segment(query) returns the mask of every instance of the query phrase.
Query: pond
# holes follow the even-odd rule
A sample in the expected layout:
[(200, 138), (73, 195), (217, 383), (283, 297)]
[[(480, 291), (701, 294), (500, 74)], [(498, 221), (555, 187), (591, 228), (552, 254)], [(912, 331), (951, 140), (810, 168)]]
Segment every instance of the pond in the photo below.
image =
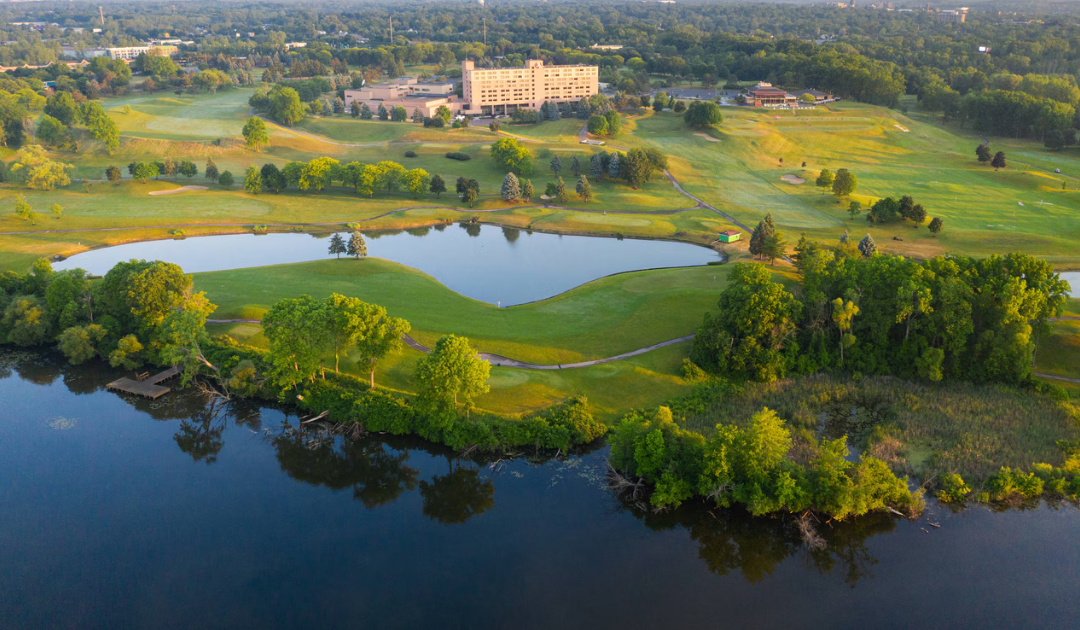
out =
[[(458, 224), (387, 233), (365, 232), (369, 255), (397, 262), (427, 273), (452, 290), (481, 301), (506, 306), (545, 299), (606, 275), (636, 270), (701, 265), (720, 260), (718, 252), (692, 244), (664, 241), (561, 235), (475, 224)], [(126, 244), (94, 250), (73, 256), (53, 266), (59, 270), (80, 267), (101, 276), (118, 262), (135, 258), (171, 262), (192, 273), (301, 262), (328, 258), (329, 235), (287, 234), (213, 236)]]
[(935, 505), (917, 522), (877, 514), (819, 528), (829, 547), (809, 553), (788, 522), (693, 504), (663, 515), (641, 510), (613, 495), (604, 482), (605, 447), (553, 460), (527, 453), (511, 461), (461, 460), (452, 452), (412, 440), (333, 436), (276, 408), (244, 403), (210, 406), (195, 393), (175, 392), (155, 402), (123, 398), (102, 389), (117, 374), (101, 364), (72, 368), (44, 354), (0, 352), (0, 591), (0, 626), (7, 628), (177, 628), (466, 627), (470, 628), (845, 627), (1074, 627), (1080, 564), (1080, 513), (1070, 507), (994, 513), (976, 507), (956, 514)]
[(1070, 295), (1075, 298), (1080, 297), (1080, 272), (1074, 272), (1063, 272), (1060, 274), (1061, 278), (1070, 284), (1071, 291)]

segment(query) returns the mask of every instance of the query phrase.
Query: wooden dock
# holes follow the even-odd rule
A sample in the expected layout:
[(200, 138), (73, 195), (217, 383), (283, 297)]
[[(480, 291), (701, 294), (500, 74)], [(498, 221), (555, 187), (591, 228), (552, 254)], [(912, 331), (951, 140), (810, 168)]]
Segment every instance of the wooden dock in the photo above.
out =
[(168, 393), (172, 389), (158, 384), (178, 375), (182, 370), (175, 366), (153, 376), (140, 380), (135, 380), (125, 377), (112, 382), (107, 385), (107, 389), (145, 397), (155, 399)]

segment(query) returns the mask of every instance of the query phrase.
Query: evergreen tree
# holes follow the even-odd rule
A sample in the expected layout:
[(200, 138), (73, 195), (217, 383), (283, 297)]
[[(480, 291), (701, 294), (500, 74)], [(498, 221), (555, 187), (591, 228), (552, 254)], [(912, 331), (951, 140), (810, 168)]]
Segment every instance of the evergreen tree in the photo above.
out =
[(424, 119), (423, 113), (419, 107), (415, 107), (413, 112), (412, 117), (413, 122), (418, 123), (422, 123)]
[(877, 247), (873, 238), (868, 233), (858, 244), (858, 248), (863, 257), (868, 258), (874, 256), (877, 252)]
[(354, 100), (350, 106), (350, 113), (353, 118), (359, 118), (361, 111), (361, 106), (358, 101)]
[(557, 178), (560, 175), (562, 167), (561, 161), (557, 154), (551, 160), (549, 168)]
[(336, 233), (331, 236), (329, 250), (329, 254), (336, 255), (339, 260), (342, 253), (348, 253), (348, 249), (344, 240), (340, 234)]
[(385, 106), (381, 102), (378, 108), (377, 113), (379, 120), (383, 121), (387, 121), (389, 118), (389, 112)]
[(547, 101), (544, 101), (541, 106), (539, 112), (539, 119), (542, 121), (548, 120), (549, 104)]
[(770, 211), (764, 219), (759, 222), (752, 232), (749, 244), (749, 249), (750, 253), (761, 258), (764, 252), (766, 240), (775, 234), (776, 230), (775, 224)]
[(776, 258), (783, 258), (786, 254), (787, 243), (781, 231), (777, 230), (765, 239), (762, 248), (762, 257), (770, 259), (770, 264), (774, 263)]
[(501, 189), (501, 195), (504, 200), (510, 203), (514, 203), (519, 200), (521, 194), (519, 181), (516, 175), (512, 172), (508, 172), (505, 177)]
[(446, 187), (445, 182), (441, 175), (436, 174), (432, 176), (429, 189), (431, 193), (436, 194), (437, 199), (441, 197), (441, 193), (446, 192)]
[(595, 153), (591, 158), (589, 175), (595, 180), (602, 180), (604, 174), (602, 153)]
[(565, 184), (562, 178), (559, 177), (556, 184), (555, 193), (554, 197), (557, 202), (564, 203), (568, 200), (568, 196)]
[(573, 176), (577, 177), (582, 174), (581, 169), (581, 165), (578, 156), (574, 155), (571, 166), (571, 171)]
[(534, 189), (531, 180), (525, 180), (522, 188), (522, 192), (521, 197), (529, 202), (535, 195)]
[(619, 153), (612, 153), (608, 166), (608, 176), (613, 180), (618, 180), (621, 173), (621, 161)]
[(591, 186), (586, 176), (581, 174), (576, 185), (576, 191), (580, 198), (585, 202), (589, 202), (592, 197)]
[(347, 254), (358, 259), (361, 257), (366, 257), (368, 252), (367, 251), (366, 242), (362, 235), (359, 231), (354, 231), (351, 236), (346, 249)]
[(561, 113), (558, 104), (553, 102), (549, 108), (549, 120), (553, 121), (557, 121), (561, 119)]
[(368, 104), (364, 102), (361, 107), (360, 114), (360, 118), (363, 120), (370, 120), (373, 118), (373, 114)]

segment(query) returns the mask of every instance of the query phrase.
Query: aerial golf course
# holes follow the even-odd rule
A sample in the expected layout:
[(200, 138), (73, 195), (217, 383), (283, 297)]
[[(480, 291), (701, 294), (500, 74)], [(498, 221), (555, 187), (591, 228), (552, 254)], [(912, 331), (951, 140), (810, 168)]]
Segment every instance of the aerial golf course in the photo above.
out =
[[(427, 129), (417, 124), (358, 120), (347, 115), (308, 118), (290, 129), (267, 121), (271, 145), (256, 152), (246, 147), (240, 132), (249, 115), (249, 88), (194, 96), (144, 95), (107, 99), (104, 106), (122, 133), (120, 147), (112, 156), (87, 136), (77, 152), (52, 151), (50, 158), (71, 164), (71, 185), (46, 192), (4, 183), (0, 216), (0, 270), (26, 271), (34, 260), (130, 242), (220, 234), (402, 230), (470, 223), (552, 233), (673, 240), (714, 248), (730, 262), (751, 259), (745, 246), (751, 228), (769, 212), (791, 246), (804, 231), (809, 238), (832, 244), (848, 231), (855, 240), (870, 232), (882, 252), (924, 259), (948, 252), (982, 257), (1017, 250), (1044, 258), (1060, 270), (1080, 269), (1080, 178), (1080, 154), (1074, 149), (1053, 153), (1034, 142), (990, 139), (991, 149), (1008, 153), (1009, 165), (999, 171), (974, 159), (980, 137), (926, 116), (849, 102), (793, 112), (724, 107), (724, 123), (707, 131), (692, 131), (675, 112), (629, 111), (621, 135), (605, 139), (609, 149), (656, 148), (668, 156), (670, 176), (688, 195), (659, 173), (638, 189), (608, 181), (593, 181), (593, 199), (585, 203), (572, 193), (567, 203), (505, 202), (498, 195), (504, 174), (489, 158), (490, 144), (500, 137), (518, 137), (535, 157), (531, 181), (538, 197), (554, 176), (547, 165), (557, 155), (570, 188), (569, 165), (576, 155), (584, 165), (597, 148), (579, 143), (580, 120), (570, 118), (531, 125), (504, 124), (498, 134), (485, 127)], [(218, 308), (211, 319), (258, 320), (275, 301), (305, 293), (321, 298), (335, 292), (385, 306), (391, 315), (410, 320), (414, 340), (429, 347), (443, 334), (467, 336), (479, 351), (548, 366), (609, 357), (694, 333), (722, 290), (730, 264), (635, 272), (602, 278), (543, 301), (504, 308), (459, 295), (425, 273), (380, 258), (327, 260), (195, 274), (195, 284)], [(601, 419), (612, 419), (631, 408), (651, 406), (690, 392), (693, 384), (682, 377), (685, 342), (619, 361), (569, 370), (492, 369), (489, 392), (476, 401), (480, 409), (510, 415), (534, 411), (574, 394), (585, 394)], [(336, 184), (316, 194), (294, 190), (248, 194), (241, 186), (245, 169), (324, 157), (369, 164), (388, 159), (444, 177), (450, 189), (439, 196), (383, 191), (368, 199)], [(868, 208), (878, 198), (910, 195), (946, 226), (939, 235), (905, 221), (881, 225), (847, 214), (849, 200)], [(1038, 373), (1076, 375), (1075, 321), (1057, 322), (1054, 342), (1041, 344), (1035, 361)], [(125, 169), (129, 162), (163, 160), (192, 159), (201, 169), (194, 178), (133, 180)], [(379, 364), (377, 382), (383, 387), (409, 393), (418, 351), (408, 348)], [(858, 190), (842, 203), (814, 182), (824, 168), (851, 170), (858, 178)], [(256, 323), (213, 323), (209, 330), (257, 346), (267, 343)], [(454, 194), (453, 183), (460, 175), (478, 180), (481, 194), (471, 208)], [(206, 181), (201, 172), (208, 158), (238, 178), (229, 188)], [(39, 216), (31, 223), (10, 212), (15, 195), (22, 194)], [(720, 245), (716, 236), (727, 229), (742, 232), (741, 242)], [(125, 171), (121, 182), (104, 181), (105, 168), (116, 165)], [(779, 259), (773, 268), (780, 278), (794, 278), (794, 268)], [(468, 154), (468, 162), (446, 159), (448, 151)], [(63, 206), (61, 218), (47, 215), (53, 203)], [(1068, 315), (1080, 312), (1074, 297)]]

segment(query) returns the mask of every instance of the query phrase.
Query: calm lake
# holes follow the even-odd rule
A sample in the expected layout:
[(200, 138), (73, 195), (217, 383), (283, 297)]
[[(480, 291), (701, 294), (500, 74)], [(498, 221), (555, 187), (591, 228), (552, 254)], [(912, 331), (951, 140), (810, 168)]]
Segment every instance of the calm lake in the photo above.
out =
[[(365, 235), (370, 256), (392, 260), (427, 273), (452, 290), (481, 301), (506, 306), (548, 298), (595, 279), (617, 273), (654, 268), (694, 266), (720, 260), (718, 252), (687, 243), (548, 234), (510, 228), (457, 224), (395, 232), (370, 232)], [(180, 265), (186, 272), (194, 273), (327, 259), (330, 235), (289, 234), (211, 236), (127, 244), (81, 253), (53, 266), (59, 270), (80, 267), (101, 276), (118, 262), (133, 259), (162, 260)]]
[(548, 461), (523, 455), (509, 462), (459, 460), (449, 451), (412, 440), (334, 437), (280, 410), (243, 403), (214, 409), (194, 393), (175, 392), (155, 402), (127, 399), (102, 389), (117, 373), (100, 364), (74, 368), (46, 355), (3, 351), (0, 362), (0, 628), (562, 628), (803, 627), (812, 628), (1077, 627), (1080, 574), (1080, 512), (1070, 507), (994, 513), (976, 507), (956, 514), (935, 505), (918, 522), (877, 515), (820, 528), (829, 548), (810, 554), (784, 519), (759, 519), (695, 504), (666, 515), (640, 511), (613, 496), (604, 483), (606, 448)]
[(1063, 280), (1069, 282), (1071, 290), (1071, 297), (1080, 297), (1080, 272), (1062, 272), (1060, 275)]

